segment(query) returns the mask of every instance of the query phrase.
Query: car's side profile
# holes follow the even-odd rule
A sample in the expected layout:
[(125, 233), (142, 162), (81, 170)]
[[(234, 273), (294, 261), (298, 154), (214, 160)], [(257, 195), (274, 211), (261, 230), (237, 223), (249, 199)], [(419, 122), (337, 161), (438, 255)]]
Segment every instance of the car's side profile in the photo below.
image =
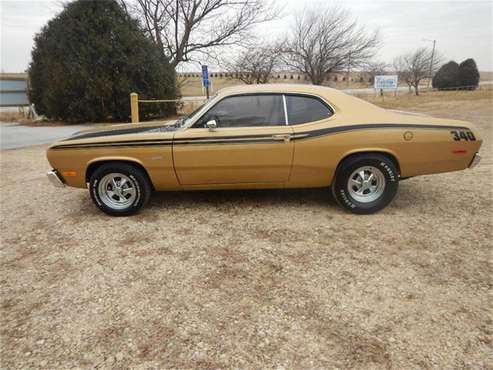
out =
[(85, 131), (51, 145), (47, 152), (48, 159), (53, 168), (48, 175), (55, 184), (84, 188), (88, 186), (93, 200), (100, 209), (112, 215), (126, 215), (136, 212), (147, 202), (152, 191), (212, 189), (291, 188), (330, 187), (335, 198), (340, 205), (354, 213), (374, 213), (389, 204), (397, 192), (399, 180), (419, 175), (461, 170), (473, 166), (478, 162), (481, 139), (472, 124), (462, 121), (448, 120), (384, 110), (369, 103), (330, 88), (307, 85), (276, 85), (241, 86), (223, 90), (192, 114), (173, 123), (160, 123), (119, 125), (104, 129)]

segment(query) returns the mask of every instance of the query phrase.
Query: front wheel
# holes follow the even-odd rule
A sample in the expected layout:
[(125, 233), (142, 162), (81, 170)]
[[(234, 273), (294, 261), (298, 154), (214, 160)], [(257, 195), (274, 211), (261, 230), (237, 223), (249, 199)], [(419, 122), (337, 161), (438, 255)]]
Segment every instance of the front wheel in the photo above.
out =
[(116, 162), (103, 164), (95, 170), (90, 179), (90, 191), (91, 197), (97, 207), (107, 214), (115, 216), (125, 216), (135, 213), (143, 207), (149, 199), (152, 191), (147, 175), (139, 168), (129, 164)]
[(369, 214), (377, 212), (387, 206), (393, 199), (397, 193), (399, 178), (398, 171), (395, 165), (390, 159), (383, 155), (377, 154), (359, 154), (348, 158), (341, 163), (336, 172), (335, 178), (332, 184), (332, 193), (337, 202), (344, 208), (354, 213), (361, 214)]

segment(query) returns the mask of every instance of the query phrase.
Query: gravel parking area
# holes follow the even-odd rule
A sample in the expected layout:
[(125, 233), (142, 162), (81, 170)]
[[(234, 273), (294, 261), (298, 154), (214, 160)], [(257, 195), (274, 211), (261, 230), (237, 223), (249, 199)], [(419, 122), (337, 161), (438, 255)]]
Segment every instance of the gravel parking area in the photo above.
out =
[(475, 101), (431, 102), (412, 109), (439, 116), (471, 120), (478, 124), (484, 137), (482, 164), (473, 170), (410, 179), (401, 183), (399, 194), (392, 205), (377, 215), (355, 216), (338, 209), (325, 190), (282, 191), (234, 191), (156, 194), (143, 212), (130, 218), (111, 218), (99, 212), (91, 203), (88, 191), (52, 188), (43, 174), (49, 168), (44, 156), (45, 146), (1, 151), (1, 313), (1, 369), (41, 368), (52, 369), (91, 368), (105, 369), (212, 368), (453, 369), (493, 369), (492, 334), (492, 188), (493, 168), (492, 147), (493, 107), (489, 98)]

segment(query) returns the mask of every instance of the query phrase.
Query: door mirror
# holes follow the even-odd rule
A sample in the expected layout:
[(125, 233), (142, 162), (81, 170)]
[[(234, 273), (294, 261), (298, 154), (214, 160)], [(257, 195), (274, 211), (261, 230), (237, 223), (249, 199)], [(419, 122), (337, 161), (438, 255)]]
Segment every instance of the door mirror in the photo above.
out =
[(215, 131), (217, 127), (217, 125), (216, 120), (210, 120), (206, 123), (206, 127), (210, 130), (208, 131)]

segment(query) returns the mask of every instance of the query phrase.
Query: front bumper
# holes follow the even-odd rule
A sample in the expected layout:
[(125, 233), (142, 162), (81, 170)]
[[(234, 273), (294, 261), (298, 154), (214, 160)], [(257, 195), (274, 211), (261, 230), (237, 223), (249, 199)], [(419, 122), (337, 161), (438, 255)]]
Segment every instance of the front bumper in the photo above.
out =
[(47, 176), (52, 185), (53, 185), (56, 187), (64, 187), (65, 185), (62, 179), (56, 170), (52, 170), (47, 173)]
[(477, 166), (479, 163), (481, 159), (479, 152), (476, 152), (472, 159), (470, 165), (469, 163), (469, 168), (473, 168)]

